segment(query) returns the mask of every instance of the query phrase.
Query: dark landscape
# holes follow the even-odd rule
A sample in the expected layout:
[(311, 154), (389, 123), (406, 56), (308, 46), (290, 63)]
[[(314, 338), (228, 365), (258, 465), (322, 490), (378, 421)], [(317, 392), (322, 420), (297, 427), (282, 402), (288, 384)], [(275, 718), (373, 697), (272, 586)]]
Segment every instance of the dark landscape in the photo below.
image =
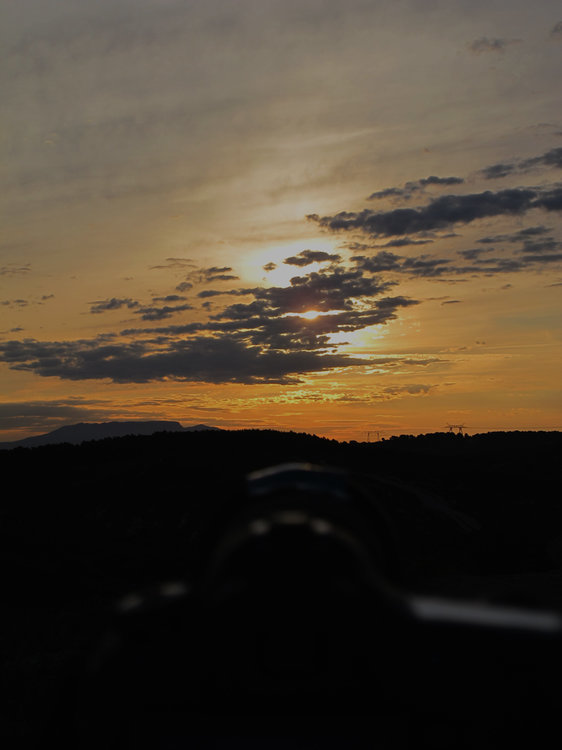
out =
[(9, 692), (2, 709), (2, 729), (7, 746), (41, 746), (57, 713), (110, 623), (116, 603), (129, 593), (148, 591), (166, 581), (189, 581), (195, 578), (216, 529), (224, 526), (240, 504), (248, 472), (285, 463), (308, 462), (321, 467), (341, 469), (384, 513), (392, 533), (383, 562), (385, 575), (398, 589), (456, 598), (474, 598), (532, 608), (562, 609), (562, 512), (558, 479), (562, 432), (497, 432), (470, 436), (445, 433), (397, 437), (374, 443), (339, 442), (301, 433), (250, 430), (217, 432), (208, 430), (110, 438), (73, 445), (67, 443), (1, 451), (0, 462), (5, 490), (1, 505), (1, 550), (4, 572), (2, 633), (2, 669)]

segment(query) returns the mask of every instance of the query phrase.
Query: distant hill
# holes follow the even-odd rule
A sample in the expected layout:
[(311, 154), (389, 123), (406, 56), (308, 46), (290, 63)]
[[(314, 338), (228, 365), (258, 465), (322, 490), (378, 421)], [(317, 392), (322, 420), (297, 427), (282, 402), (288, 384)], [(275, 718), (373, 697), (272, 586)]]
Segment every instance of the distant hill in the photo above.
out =
[(129, 435), (151, 435), (158, 432), (186, 432), (221, 429), (201, 424), (185, 427), (176, 421), (115, 421), (100, 423), (79, 423), (72, 425), (66, 425), (46, 434), (34, 436), (11, 442), (0, 442), (0, 449), (9, 449), (19, 447), (35, 447), (54, 444), (67, 443), (76, 445), (86, 441), (103, 439), (113, 437), (123, 437)]

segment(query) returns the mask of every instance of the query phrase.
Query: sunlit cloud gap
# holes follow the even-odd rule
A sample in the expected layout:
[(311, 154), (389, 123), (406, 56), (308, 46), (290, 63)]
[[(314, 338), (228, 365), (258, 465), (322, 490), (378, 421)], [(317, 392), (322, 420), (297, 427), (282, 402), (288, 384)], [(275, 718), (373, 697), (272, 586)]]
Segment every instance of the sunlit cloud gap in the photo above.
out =
[(340, 314), (346, 312), (343, 310), (334, 310), (324, 311), (310, 310), (305, 312), (300, 313), (290, 312), (284, 314), (280, 317), (294, 317), (303, 318), (309, 320), (313, 320), (319, 317), (326, 316), (335, 315)]

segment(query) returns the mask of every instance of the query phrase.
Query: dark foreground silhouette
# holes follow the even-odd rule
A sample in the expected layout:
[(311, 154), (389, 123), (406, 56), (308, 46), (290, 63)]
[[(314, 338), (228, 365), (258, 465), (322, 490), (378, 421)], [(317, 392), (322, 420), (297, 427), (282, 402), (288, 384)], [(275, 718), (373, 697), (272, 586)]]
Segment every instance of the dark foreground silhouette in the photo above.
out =
[[(422, 746), (494, 747), (522, 737), (535, 742), (556, 715), (560, 661), (557, 547), (560, 525), (555, 467), (561, 444), (559, 433), (407, 438), (375, 445), (340, 444), (307, 436), (263, 432), (160, 436), (3, 453), (5, 473), (20, 478), (21, 492), (3, 501), (2, 551), (7, 567), (4, 670), (10, 690), (7, 734), (13, 746), (55, 738), (61, 747), (323, 747)], [(323, 466), (319, 472), (299, 470), (254, 475), (246, 482), (248, 471), (306, 457)], [(49, 502), (47, 489), (55, 487), (59, 494)]]

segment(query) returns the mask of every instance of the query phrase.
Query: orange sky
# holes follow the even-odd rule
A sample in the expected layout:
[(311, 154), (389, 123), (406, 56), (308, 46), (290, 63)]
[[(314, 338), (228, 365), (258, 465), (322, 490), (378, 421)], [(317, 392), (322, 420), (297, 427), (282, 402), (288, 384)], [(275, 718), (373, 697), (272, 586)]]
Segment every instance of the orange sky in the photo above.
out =
[(561, 429), (562, 129), (559, 76), (562, 60), (562, 24), (557, 3), (498, 0), (492, 3), (348, 2), (195, 2), (132, 0), (87, 4), (31, 1), (7, 4), (1, 29), (8, 51), (5, 75), (3, 236), (0, 248), (0, 440), (16, 439), (79, 421), (167, 419), (220, 426), (292, 429), (343, 439), (443, 430), (447, 424), (466, 424), (468, 432), (513, 429)]

